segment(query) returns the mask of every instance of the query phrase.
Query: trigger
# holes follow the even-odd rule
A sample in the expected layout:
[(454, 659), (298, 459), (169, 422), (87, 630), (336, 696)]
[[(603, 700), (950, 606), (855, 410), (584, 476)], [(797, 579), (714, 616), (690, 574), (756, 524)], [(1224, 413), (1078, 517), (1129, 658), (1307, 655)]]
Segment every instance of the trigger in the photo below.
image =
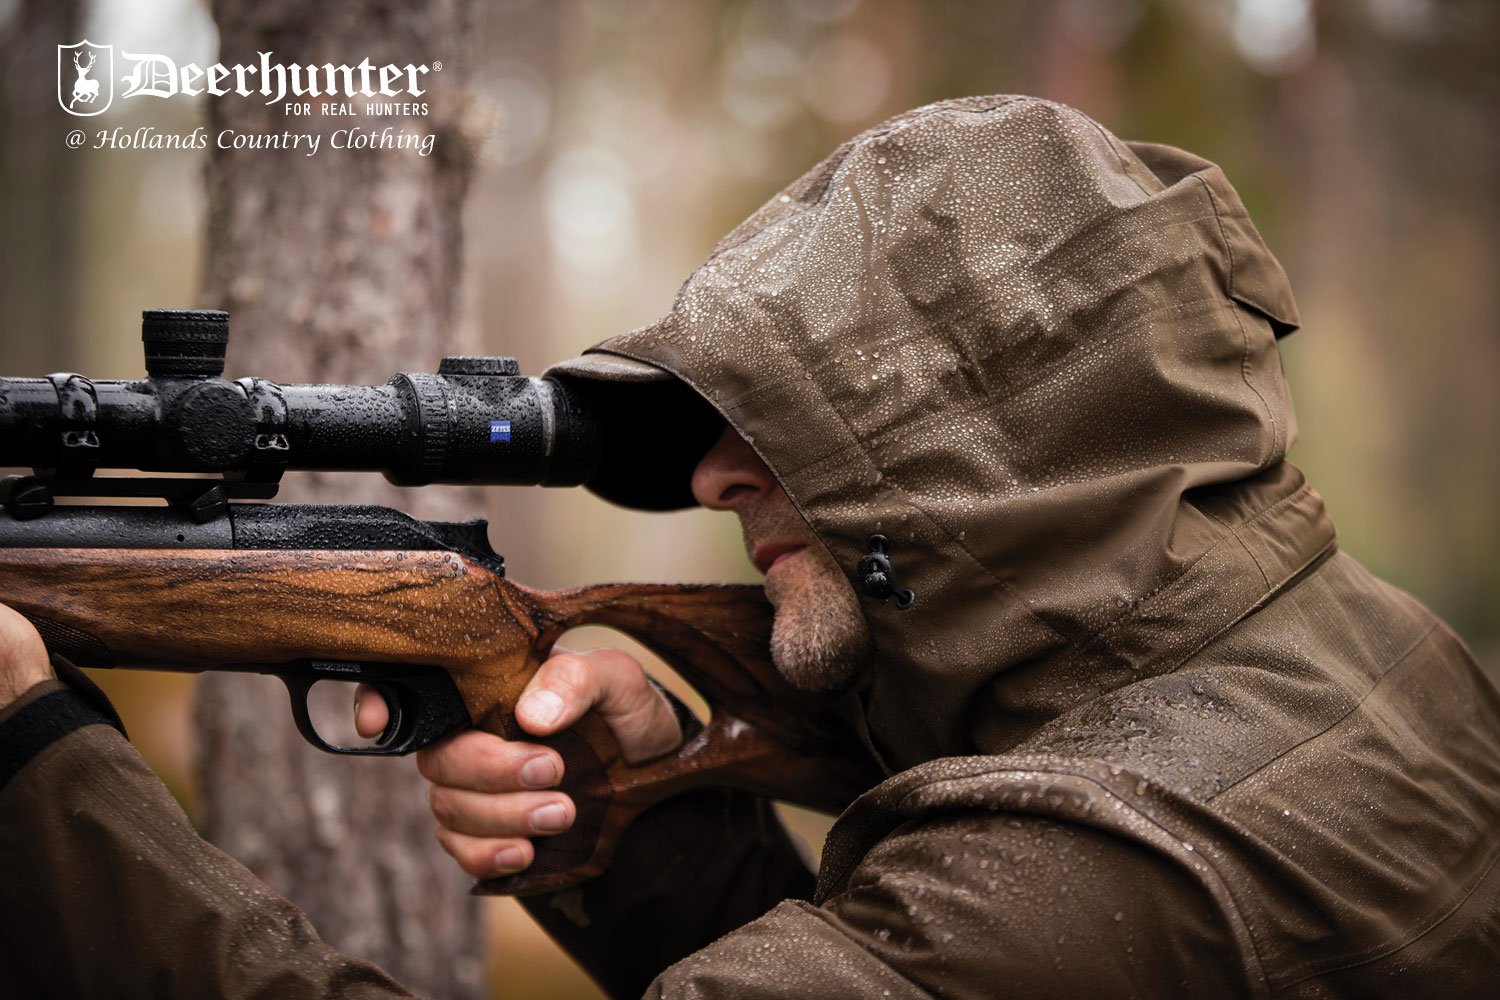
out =
[(375, 741), (377, 746), (385, 747), (394, 741), (402, 721), (402, 714), (398, 697), (393, 696), (388, 690), (381, 686), (373, 686), (373, 690), (386, 704), (388, 719), (386, 726)]

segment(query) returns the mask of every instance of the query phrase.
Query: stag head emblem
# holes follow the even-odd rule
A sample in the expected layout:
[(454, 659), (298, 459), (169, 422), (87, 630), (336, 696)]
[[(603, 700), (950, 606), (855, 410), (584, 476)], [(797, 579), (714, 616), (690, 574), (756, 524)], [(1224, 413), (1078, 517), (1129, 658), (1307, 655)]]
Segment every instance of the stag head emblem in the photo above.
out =
[(98, 80), (88, 80), (86, 76), (95, 63), (95, 55), (89, 51), (86, 62), (81, 62), (78, 53), (73, 54), (73, 63), (78, 73), (78, 77), (74, 84), (71, 100), (69, 106), (70, 111), (80, 100), (91, 102), (97, 101), (99, 85)]
[[(63, 109), (76, 116), (94, 116), (108, 109), (113, 100), (113, 45), (100, 46), (86, 40), (72, 45), (58, 45), (58, 100)], [(66, 52), (73, 67), (71, 73), (65, 69), (64, 56)], [(101, 54), (104, 58), (103, 66), (97, 74), (93, 72)]]

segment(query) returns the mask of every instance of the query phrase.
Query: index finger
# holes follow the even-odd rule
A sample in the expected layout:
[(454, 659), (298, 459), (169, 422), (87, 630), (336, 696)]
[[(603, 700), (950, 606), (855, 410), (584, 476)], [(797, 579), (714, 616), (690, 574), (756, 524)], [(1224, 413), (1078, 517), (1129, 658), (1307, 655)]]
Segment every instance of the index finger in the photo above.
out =
[(353, 711), (355, 729), (359, 736), (366, 739), (372, 739), (380, 735), (386, 727), (390, 718), (389, 707), (382, 696), (373, 688), (365, 684), (359, 684), (356, 689)]

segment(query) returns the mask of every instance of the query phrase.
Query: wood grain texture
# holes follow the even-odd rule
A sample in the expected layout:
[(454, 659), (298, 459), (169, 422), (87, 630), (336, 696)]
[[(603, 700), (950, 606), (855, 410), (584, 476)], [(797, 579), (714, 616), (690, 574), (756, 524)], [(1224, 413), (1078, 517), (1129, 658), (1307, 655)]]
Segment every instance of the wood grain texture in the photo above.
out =
[(451, 675), (475, 726), (512, 739), (523, 737), (514, 721), (514, 704), (556, 640), (570, 628), (592, 624), (613, 627), (641, 641), (700, 691), (712, 710), (704, 730), (675, 752), (639, 765), (627, 764), (604, 721), (591, 714), (565, 735), (536, 741), (553, 746), (565, 759), (565, 789), (576, 799), (578, 819), (567, 834), (537, 840), (537, 860), (523, 875), (481, 883), (480, 891), (522, 893), (562, 888), (604, 870), (621, 833), (641, 812), (667, 797), (715, 784), (836, 813), (880, 778), (850, 729), (833, 710), (831, 699), (791, 689), (768, 659), (771, 610), (758, 586), (611, 584), (554, 592), (535, 591), (501, 578), (458, 554), (446, 552), (55, 549), (0, 549), (0, 597), (24, 614), (94, 637), (119, 665), (199, 670), (245, 669), (305, 659), (355, 660), (431, 666)]

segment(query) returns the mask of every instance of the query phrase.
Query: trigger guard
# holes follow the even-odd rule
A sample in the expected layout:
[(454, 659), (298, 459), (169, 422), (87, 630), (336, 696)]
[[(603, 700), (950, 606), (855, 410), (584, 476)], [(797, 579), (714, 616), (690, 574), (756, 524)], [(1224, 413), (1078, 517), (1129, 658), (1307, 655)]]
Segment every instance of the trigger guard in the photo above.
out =
[[(472, 724), (466, 704), (448, 672), (442, 668), (388, 663), (335, 663), (328, 661), (301, 661), (296, 664), (263, 670), (281, 678), (288, 690), (294, 721), (300, 734), (313, 746), (326, 752), (343, 755), (398, 756), (417, 751)], [(362, 683), (376, 690), (385, 702), (391, 718), (377, 740), (368, 747), (335, 746), (319, 735), (308, 713), (307, 698), (314, 684), (323, 679)]]
[(338, 748), (328, 743), (318, 732), (312, 722), (307, 707), (307, 702), (310, 691), (319, 678), (296, 673), (276, 673), (287, 688), (295, 725), (305, 740), (319, 749), (332, 753), (342, 752)]

